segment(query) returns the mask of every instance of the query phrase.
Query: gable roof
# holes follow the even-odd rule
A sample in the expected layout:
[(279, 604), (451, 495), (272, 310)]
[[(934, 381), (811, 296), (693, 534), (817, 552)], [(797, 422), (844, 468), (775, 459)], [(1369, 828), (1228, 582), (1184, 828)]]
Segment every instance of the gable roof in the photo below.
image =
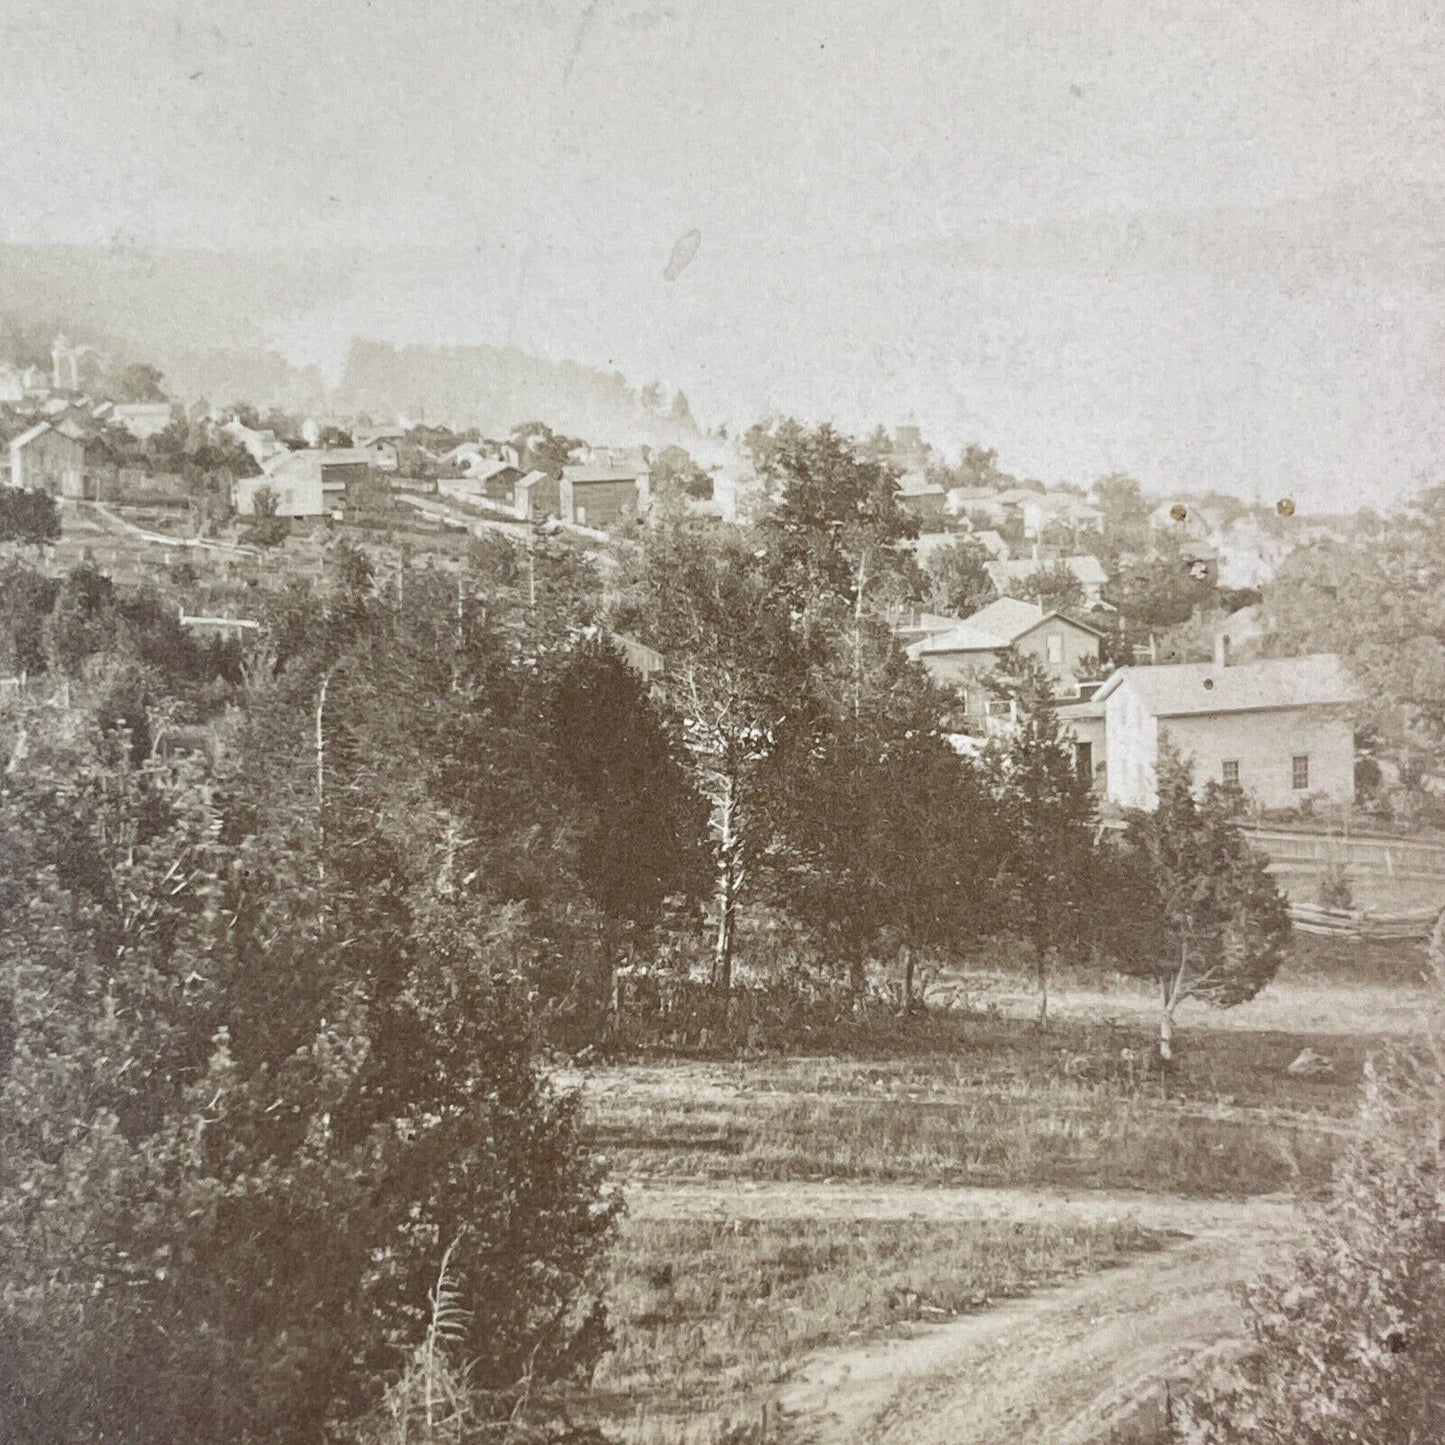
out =
[(265, 475), (272, 477), (322, 475), (324, 468), (338, 465), (365, 466), (369, 469), (373, 459), (370, 452), (359, 448), (305, 448), (280, 452), (263, 466)]
[(1101, 635), (1098, 630), (1059, 611), (1045, 613), (1038, 604), (1007, 597), (1002, 597), (984, 607), (955, 627), (914, 644), (907, 649), (910, 657), (972, 651), (996, 651), (1005, 649), (1048, 620), (1056, 618), (1096, 636)]
[(12, 452), (23, 448), (43, 434), (54, 429), (48, 421), (42, 421), (24, 431), (12, 439), (9, 445)]
[(894, 494), (897, 499), (928, 496), (946, 497), (945, 487), (928, 481), (926, 477), (909, 475), (900, 478)]
[(1334, 654), (1313, 654), (1300, 657), (1243, 662), (1222, 667), (1213, 662), (1122, 668), (1109, 677), (1094, 697), (1102, 702), (1127, 684), (1154, 716), (1161, 717), (1347, 704), (1359, 695), (1340, 658)]
[(563, 467), (563, 479), (575, 484), (585, 484), (609, 482), (636, 482), (649, 472), (645, 462), (636, 467), (593, 463), (569, 464)]
[(480, 460), (478, 465), (466, 475), (466, 480), (484, 482), (507, 472), (513, 472), (519, 477), (523, 475), (522, 469), (503, 459), (493, 458)]

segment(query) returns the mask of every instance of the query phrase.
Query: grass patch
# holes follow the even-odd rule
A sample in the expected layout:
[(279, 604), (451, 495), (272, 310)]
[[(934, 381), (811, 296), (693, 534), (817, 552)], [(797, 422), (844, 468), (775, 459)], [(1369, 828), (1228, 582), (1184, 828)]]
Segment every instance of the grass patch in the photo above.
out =
[(1138, 1251), (1159, 1247), (1161, 1236), (1125, 1222), (1069, 1227), (1005, 1221), (711, 1221), (644, 1220), (627, 1223), (613, 1255), (609, 1305), (617, 1340), (579, 1411), (625, 1430), (630, 1442), (726, 1440), (729, 1428), (754, 1423), (763, 1404), (810, 1351), (960, 1316), (997, 1301), (1116, 1265)]
[[(792, 1058), (728, 1065), (686, 1061), (598, 1070), (587, 1081), (587, 1116), (590, 1133), (622, 1172), (649, 1177), (890, 1180), (937, 1183), (1124, 1189), (1235, 1196), (1324, 1186), (1355, 1108), (1362, 1064), (1373, 1040), (1236, 1032), (1192, 1034), (1165, 1093), (1149, 1058), (1147, 1036), (1103, 1025), (1057, 1025), (1041, 1036), (1026, 1022), (997, 1018), (958, 1024), (954, 1051), (902, 1058)], [(1293, 1077), (1286, 1067), (1306, 1044), (1314, 1044), (1336, 1064), (1329, 1078)]]

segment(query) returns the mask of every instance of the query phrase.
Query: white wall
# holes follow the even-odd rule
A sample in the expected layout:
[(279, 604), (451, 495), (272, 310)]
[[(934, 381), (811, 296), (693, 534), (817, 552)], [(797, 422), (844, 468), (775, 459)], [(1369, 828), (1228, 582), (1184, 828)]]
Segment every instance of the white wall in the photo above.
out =
[[(1350, 802), (1354, 795), (1354, 738), (1351, 724), (1332, 709), (1319, 707), (1167, 719), (1164, 724), (1170, 740), (1181, 753), (1193, 759), (1196, 785), (1223, 780), (1223, 761), (1238, 760), (1240, 787), (1263, 807), (1292, 808), (1308, 795), (1322, 795), (1336, 802)], [(1292, 759), (1297, 755), (1308, 755), (1308, 788), (1296, 791), (1292, 783)]]
[[(1339, 803), (1353, 800), (1355, 751), (1352, 725), (1338, 711), (1325, 707), (1277, 709), (1156, 719), (1125, 683), (1106, 699), (1107, 798), (1123, 807), (1150, 809), (1157, 805), (1156, 772), (1161, 733), (1191, 762), (1197, 788), (1210, 781), (1223, 782), (1223, 762), (1238, 761), (1240, 787), (1263, 808), (1296, 807), (1306, 796), (1322, 796)], [(1293, 787), (1293, 758), (1299, 754), (1309, 756), (1309, 785), (1301, 791)]]
[(1106, 797), (1122, 807), (1148, 809), (1156, 806), (1155, 775), (1158, 746), (1158, 723), (1133, 690), (1123, 683), (1109, 695), (1105, 702)]

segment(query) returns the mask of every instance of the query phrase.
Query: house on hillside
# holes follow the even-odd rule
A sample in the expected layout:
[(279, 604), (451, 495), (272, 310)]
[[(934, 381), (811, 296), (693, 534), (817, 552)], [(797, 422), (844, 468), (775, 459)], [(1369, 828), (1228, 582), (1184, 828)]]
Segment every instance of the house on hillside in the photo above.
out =
[(1047, 673), (1060, 695), (1078, 695), (1077, 675), (1088, 659), (1097, 657), (1103, 632), (1061, 612), (1046, 612), (1040, 604), (1003, 596), (948, 630), (930, 635), (906, 648), (910, 658), (920, 662), (937, 682), (956, 687), (965, 697), (967, 714), (980, 719), (988, 717), (991, 694), (984, 680), (1009, 650), (1035, 659)]
[(525, 475), (519, 468), (505, 461), (494, 458), (486, 461), (461, 476), (440, 478), (437, 484), (439, 493), (467, 503), (484, 502), (511, 510), (517, 506), (516, 485)]
[(288, 448), (279, 439), (273, 430), (250, 428), (236, 417), (219, 427), (220, 433), (233, 443), (244, 449), (256, 464), (264, 468), (272, 459), (286, 452)]
[(1215, 628), (1213, 636), (1214, 656), (1226, 658), (1230, 663), (1251, 660), (1257, 657), (1261, 646), (1271, 627), (1261, 605), (1254, 604), (1237, 609), (1221, 620)]
[(999, 502), (1000, 493), (991, 487), (954, 487), (945, 491), (947, 508), (953, 515), (961, 517), (981, 517), (992, 527), (1003, 525), (1009, 516), (1009, 509)]
[(965, 619), (955, 616), (918, 611), (914, 611), (904, 615), (893, 624), (893, 633), (905, 649), (914, 644), (950, 631), (963, 625)]
[(995, 529), (973, 530), (967, 537), (982, 547), (993, 561), (1009, 561), (1012, 551), (1006, 541)]
[(1061, 566), (1067, 569), (1079, 583), (1083, 593), (1083, 606), (1090, 608), (1099, 606), (1103, 601), (1102, 593), (1109, 580), (1107, 572), (1097, 558), (1090, 554), (1059, 558), (1053, 563), (1034, 557), (985, 564), (990, 581), (1001, 596), (1016, 596), (1037, 572)]
[(384, 426), (357, 426), (352, 429), (353, 449), (367, 452), (371, 458), (372, 465), (381, 471), (394, 472), (400, 468), (401, 452), (406, 440), (406, 429), (396, 425)]
[(26, 391), (21, 371), (13, 365), (4, 364), (0, 366), (0, 404), (15, 404), (25, 401)]
[(910, 474), (901, 478), (895, 497), (896, 503), (908, 516), (925, 525), (936, 523), (948, 515), (947, 494), (945, 488), (929, 482), (923, 474)]
[(1020, 508), (1026, 535), (1037, 538), (1053, 525), (1075, 532), (1098, 532), (1102, 530), (1103, 520), (1102, 512), (1083, 498), (1067, 492), (1032, 494), (1020, 503)]
[(1158, 504), (1148, 516), (1148, 527), (1155, 533), (1203, 540), (1215, 534), (1219, 528), (1219, 520), (1212, 511), (1183, 498), (1171, 498)]
[(1213, 662), (1119, 669), (1104, 682), (1093, 699), (1103, 705), (1108, 799), (1121, 807), (1149, 809), (1157, 805), (1157, 764), (1164, 739), (1191, 761), (1197, 786), (1212, 780), (1239, 788), (1263, 808), (1293, 807), (1311, 796), (1348, 803), (1354, 796), (1354, 730), (1348, 711), (1357, 691), (1338, 657), (1332, 654), (1235, 662), (1222, 647)]
[(86, 447), (83, 434), (69, 423), (41, 421), (12, 439), (9, 446), (10, 464), (10, 483), (13, 487), (44, 491), (54, 496), (79, 499), (84, 497)]
[(542, 521), (561, 516), (561, 483), (548, 472), (533, 468), (517, 480), (514, 486), (514, 505), (518, 515), (525, 520)]
[(1214, 539), (1218, 549), (1218, 585), (1228, 588), (1245, 589), (1259, 589), (1268, 585), (1291, 549), (1288, 541), (1271, 533), (1256, 515), (1247, 515), (1239, 518)]
[(645, 513), (650, 501), (650, 473), (646, 465), (587, 462), (563, 466), (560, 486), (560, 513), (563, 521), (604, 531)]
[(347, 505), (374, 505), (386, 499), (388, 489), (373, 468), (371, 454), (363, 450), (315, 448), (284, 452), (272, 460), (260, 476), (238, 479), (233, 486), (233, 503), (239, 516), (256, 516), (256, 495), (266, 488), (276, 497), (276, 516), (291, 518), (331, 516)]
[(1086, 695), (1076, 702), (1063, 702), (1056, 709), (1060, 735), (1070, 743), (1073, 749), (1076, 770), (1090, 781), (1095, 792), (1103, 794), (1107, 784), (1105, 704), (1098, 699), (1099, 684), (1088, 684), (1080, 690)]
[(919, 567), (927, 567), (935, 553), (967, 542), (975, 536), (966, 532), (924, 530), (915, 538), (906, 540), (899, 546), (913, 552), (914, 558)]
[(115, 403), (108, 414), (108, 420), (121, 427), (138, 440), (144, 441), (166, 430), (172, 423), (175, 417), (175, 409), (170, 402), (140, 403)]

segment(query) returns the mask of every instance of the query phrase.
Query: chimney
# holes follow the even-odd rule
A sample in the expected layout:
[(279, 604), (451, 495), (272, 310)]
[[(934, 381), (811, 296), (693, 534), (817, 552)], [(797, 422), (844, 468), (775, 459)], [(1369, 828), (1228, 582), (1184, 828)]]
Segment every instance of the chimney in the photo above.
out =
[(1215, 634), (1214, 643), (1214, 662), (1217, 667), (1222, 668), (1230, 666), (1230, 640), (1228, 634), (1221, 631)]

